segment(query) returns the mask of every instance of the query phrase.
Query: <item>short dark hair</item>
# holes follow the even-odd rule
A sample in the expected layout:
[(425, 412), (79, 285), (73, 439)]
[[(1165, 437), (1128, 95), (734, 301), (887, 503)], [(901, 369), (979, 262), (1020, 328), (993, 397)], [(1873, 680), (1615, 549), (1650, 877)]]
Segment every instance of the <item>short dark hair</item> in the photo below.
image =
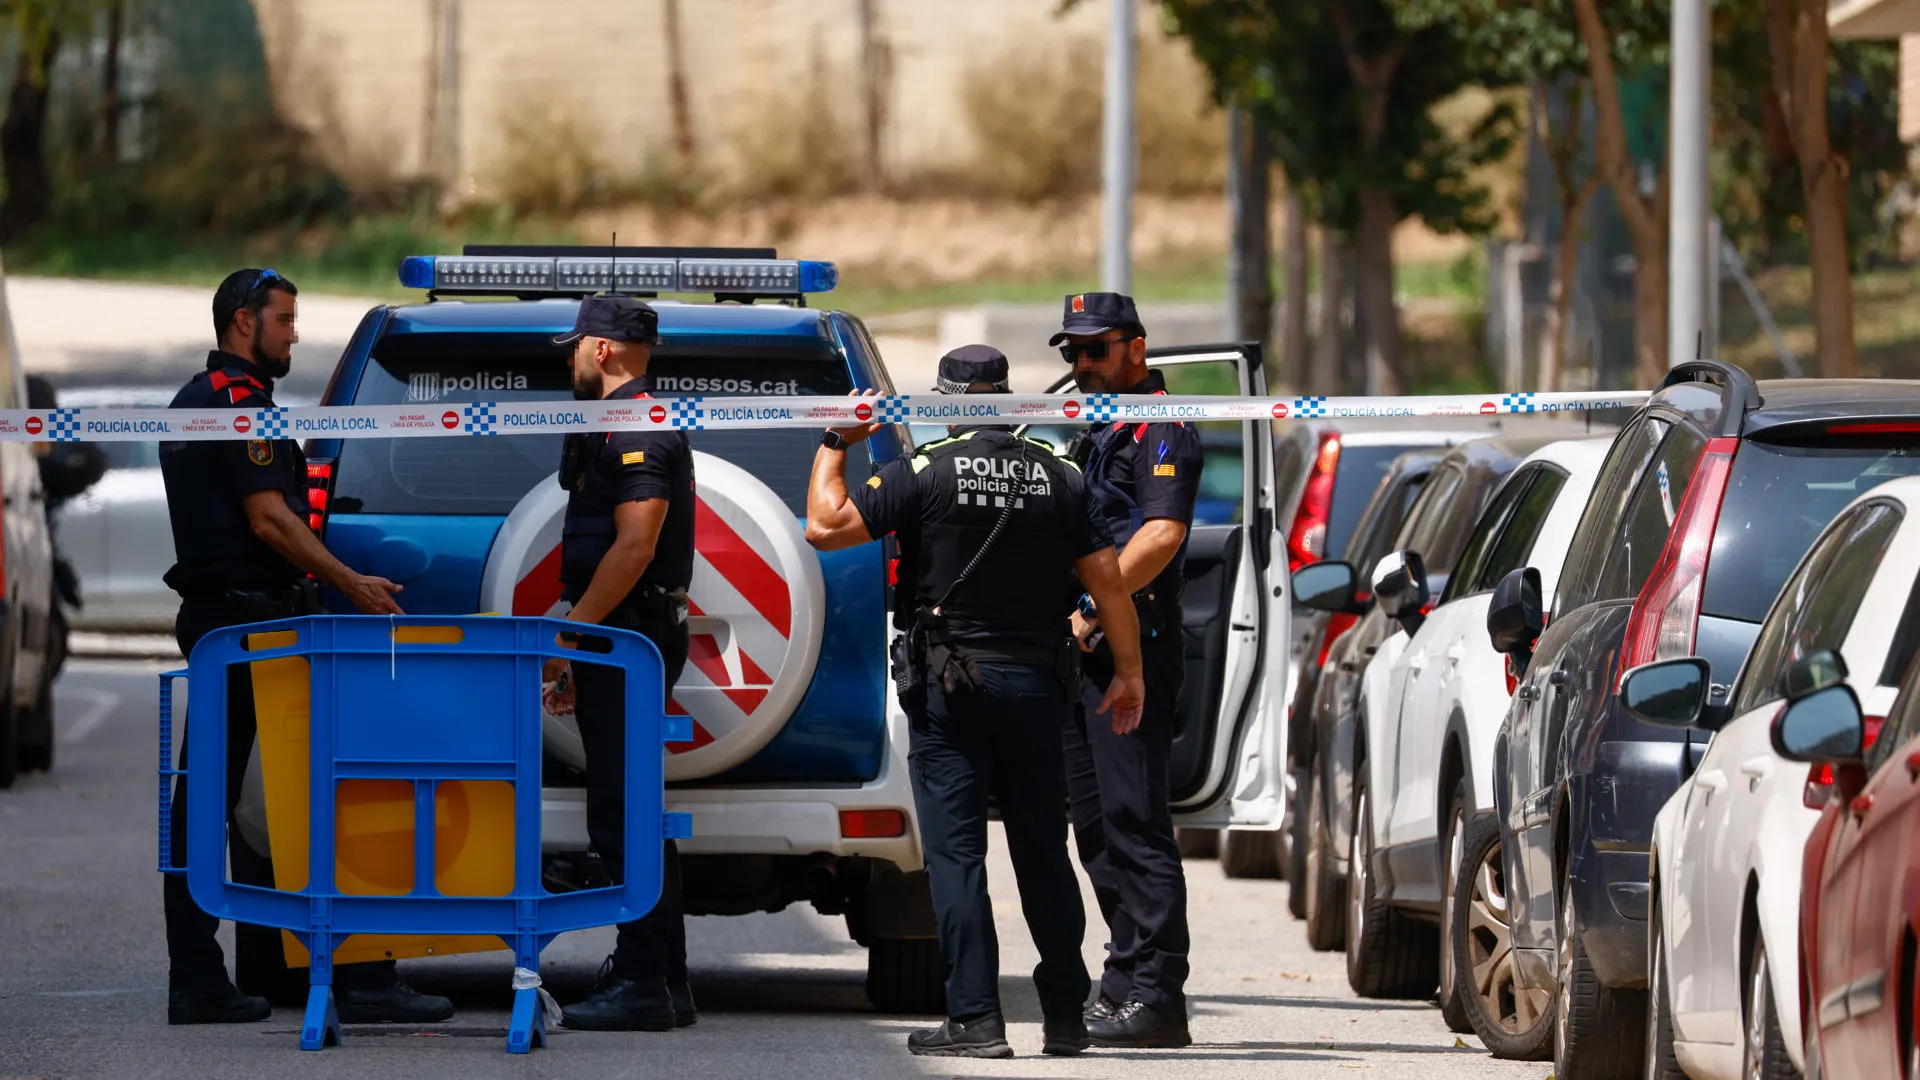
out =
[(212, 306), (213, 318), (217, 339), (225, 334), (239, 311), (246, 310), (257, 316), (267, 306), (269, 293), (280, 290), (291, 296), (298, 296), (298, 289), (292, 281), (270, 269), (246, 268), (230, 273), (215, 291)]

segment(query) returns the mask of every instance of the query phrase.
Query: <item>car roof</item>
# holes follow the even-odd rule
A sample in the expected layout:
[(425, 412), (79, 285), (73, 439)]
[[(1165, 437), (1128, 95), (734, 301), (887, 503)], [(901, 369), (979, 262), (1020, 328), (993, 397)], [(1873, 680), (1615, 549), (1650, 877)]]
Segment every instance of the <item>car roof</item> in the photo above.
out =
[[(508, 301), (447, 300), (391, 308), (386, 334), (494, 331), (558, 334), (570, 331), (580, 302), (571, 298), (547, 298), (538, 300)], [(649, 301), (659, 314), (661, 334), (665, 337), (717, 333), (816, 338), (827, 337), (826, 311), (778, 304), (732, 304)]]
[(1462, 443), (1448, 451), (1446, 459), (1464, 464), (1470, 470), (1491, 468), (1503, 472), (1547, 445), (1560, 440), (1536, 434), (1524, 435), (1506, 435), (1490, 438), (1477, 439)]
[(1762, 405), (1745, 418), (1741, 435), (1752, 436), (1771, 429), (1793, 424), (1893, 417), (1920, 417), (1920, 380), (1868, 379), (1783, 379), (1758, 382)]
[(1589, 476), (1597, 474), (1613, 441), (1610, 437), (1584, 439), (1562, 440), (1550, 443), (1534, 451), (1527, 457), (1527, 461), (1545, 461), (1562, 467), (1570, 473)]
[(1412, 446), (1448, 445), (1492, 435), (1538, 432), (1563, 438), (1614, 432), (1615, 425), (1586, 422), (1584, 413), (1402, 418), (1330, 418), (1273, 421), (1283, 436), (1290, 426), (1317, 435), (1324, 431), (1337, 432), (1345, 443), (1357, 446), (1400, 444)]

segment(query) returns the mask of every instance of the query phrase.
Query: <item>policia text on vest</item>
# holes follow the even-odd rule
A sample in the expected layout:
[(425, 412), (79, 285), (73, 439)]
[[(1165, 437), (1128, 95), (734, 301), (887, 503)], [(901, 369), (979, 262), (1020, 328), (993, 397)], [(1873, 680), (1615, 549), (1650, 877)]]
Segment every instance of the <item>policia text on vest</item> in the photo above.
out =
[[(1086, 920), (1068, 853), (1063, 738), (1081, 679), (1066, 620), (1082, 587), (1130, 614), (1108, 532), (1095, 514), (1077, 466), (1004, 428), (977, 428), (925, 447), (848, 489), (843, 447), (873, 430), (865, 427), (829, 431), (817, 455), (808, 496), (808, 540), (819, 549), (836, 549), (893, 534), (901, 556), (895, 611), (895, 675), (911, 726), (910, 771), (947, 976), (947, 1023), (909, 1036), (911, 1053), (950, 1056), (1010, 1057), (998, 993), (997, 946), (984, 875), (989, 795), (1000, 808), (1021, 899), (1041, 957), (1033, 975), (1045, 1018), (1044, 1053), (1072, 1055), (1089, 1044), (1083, 1011), (1092, 984), (1080, 953)], [(1120, 732), (1136, 726), (1144, 693), (1136, 629), (1115, 653), (1115, 675), (1098, 707)], [(999, 353), (974, 346), (976, 364), (942, 362), (942, 386), (993, 386), (1006, 378)], [(1122, 614), (1115, 632), (1133, 629)]]

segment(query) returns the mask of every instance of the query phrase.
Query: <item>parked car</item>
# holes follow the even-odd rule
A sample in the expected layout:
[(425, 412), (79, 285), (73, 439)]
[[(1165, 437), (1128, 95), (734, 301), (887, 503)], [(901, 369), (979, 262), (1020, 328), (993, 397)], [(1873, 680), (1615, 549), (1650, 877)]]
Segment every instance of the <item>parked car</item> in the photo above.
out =
[[(38, 459), (46, 444), (0, 441), (0, 790), (11, 786), (19, 773), (51, 769), (57, 740), (52, 686), (60, 657), (51, 535), (45, 510), (46, 492)], [(0, 408), (27, 408), (26, 376), (19, 362), (4, 291), (0, 287)]]
[[(1307, 879), (1324, 865), (1325, 852), (1311, 846), (1310, 837), (1326, 835), (1325, 829), (1314, 821), (1315, 809), (1324, 805), (1324, 799), (1315, 799), (1309, 768), (1313, 754), (1312, 702), (1331, 647), (1372, 604), (1371, 592), (1363, 588), (1346, 611), (1323, 611), (1304, 606), (1295, 595), (1296, 620), (1305, 612), (1311, 632), (1304, 639), (1319, 644), (1302, 658), (1289, 709), (1288, 747), (1290, 787), (1288, 884), (1290, 912), (1298, 919), (1309, 918)], [(1405, 451), (1394, 459), (1375, 489), (1343, 553), (1343, 561), (1357, 567), (1376, 565), (1387, 553), (1430, 474), (1445, 455), (1444, 447)]]
[[(1805, 848), (1799, 921), (1804, 974), (1799, 1009), (1805, 1034), (1805, 1074), (1809, 1079), (1920, 1076), (1920, 1033), (1916, 1033), (1916, 939), (1920, 932), (1920, 723), (1920, 665), (1909, 665), (1883, 723), (1848, 684), (1832, 680), (1835, 665), (1827, 664), (1826, 677), (1803, 678), (1774, 721), (1773, 745), (1787, 760), (1810, 763), (1815, 773), (1834, 782)], [(1920, 635), (1920, 601), (1908, 599), (1896, 633), (1903, 642)]]
[[(1492, 970), (1484, 982), (1456, 979), (1455, 890), (1461, 880), (1467, 823), (1492, 807), (1492, 748), (1509, 700), (1502, 655), (1492, 648), (1484, 622), (1493, 589), (1510, 571), (1535, 562), (1543, 591), (1550, 593), (1608, 443), (1602, 439), (1555, 442), (1534, 451), (1502, 482), (1480, 515), (1436, 603), (1415, 550), (1386, 558), (1389, 573), (1371, 583), (1377, 603), (1401, 628), (1362, 673), (1360, 715), (1365, 722), (1359, 820), (1367, 830), (1356, 835), (1353, 881), (1365, 880), (1372, 893), (1364, 911), (1353, 901), (1348, 909), (1362, 919), (1358, 990), (1369, 995), (1426, 994), (1432, 987), (1398, 982), (1387, 971), (1409, 932), (1423, 942), (1432, 935), (1408, 928), (1437, 919), (1440, 931), (1436, 960), (1440, 1002), (1449, 1026), (1460, 1032), (1487, 1028), (1490, 1049), (1533, 1057), (1508, 1040), (1528, 1034), (1529, 999), (1512, 1000), (1511, 982)], [(1462, 915), (1495, 913), (1503, 899), (1472, 874)], [(1469, 933), (1458, 940), (1473, 969), (1484, 963), (1479, 935)], [(1500, 856), (1484, 829), (1473, 865), (1483, 867)]]
[[(669, 746), (667, 807), (692, 815), (692, 837), (681, 843), (688, 913), (733, 916), (808, 903), (823, 914), (845, 916), (850, 937), (868, 949), (868, 998), (883, 1011), (938, 1011), (943, 980), (907, 773), (907, 723), (885, 672), (890, 602), (887, 544), (819, 554), (802, 541), (807, 476), (818, 429), (693, 430), (701, 507), (691, 599), (692, 656), (669, 707), (693, 716), (695, 741)], [(555, 481), (563, 436), (502, 434), (492, 438), (314, 438), (308, 445), (312, 524), (343, 563), (402, 583), (409, 614), (561, 613), (557, 548), (567, 492)], [(564, 285), (569, 251), (508, 249), (518, 279), (497, 278), (499, 248), (466, 260), (409, 258), (402, 280), (429, 290), (426, 302), (372, 309), (340, 361), (322, 404), (414, 406), (398, 423), (438, 426), (488, 403), (572, 400), (566, 350), (551, 339), (572, 326), (583, 287)], [(1279, 752), (1255, 754), (1273, 774), (1263, 789), (1236, 770), (1240, 748), (1279, 740), (1282, 692), (1265, 677), (1283, 655), (1286, 596), (1273, 529), (1228, 523), (1197, 525), (1189, 536), (1185, 601), (1188, 685), (1169, 778), (1176, 810), (1212, 827), (1239, 821), (1276, 827), (1284, 810)], [(658, 302), (661, 341), (652, 355), (657, 398), (703, 395), (709, 409), (728, 394), (894, 392), (880, 357), (861, 321), (788, 291), (761, 296), (719, 295), (720, 302)], [(587, 846), (582, 749), (570, 717), (547, 716), (542, 836), (551, 880), (577, 882)], [(1199, 372), (1246, 395), (1263, 392), (1257, 350), (1213, 346), (1150, 351), (1150, 362), (1170, 372)], [(1271, 444), (1261, 423), (1225, 424), (1240, 440), (1242, 502), (1267, 520), (1273, 501)], [(904, 429), (890, 425), (851, 453), (856, 471), (907, 451)], [(679, 265), (680, 276), (728, 273), (727, 260), (703, 250)], [(800, 282), (832, 280), (826, 264), (788, 264)], [(665, 400), (635, 419), (664, 425), (672, 416)], [(545, 276), (546, 290), (529, 287), (525, 275)]]
[[(1429, 993), (1437, 982), (1438, 939), (1421, 940), (1438, 929), (1434, 922), (1414, 920), (1404, 933), (1397, 928), (1403, 916), (1391, 913), (1395, 926), (1360, 927), (1365, 934), (1353, 934), (1363, 910), (1352, 906), (1373, 880), (1352, 859), (1356, 822), (1364, 819), (1363, 798), (1369, 747), (1361, 698), (1361, 675), (1379, 655), (1394, 660), (1408, 637), (1395, 617), (1376, 602), (1332, 645), (1316, 688), (1311, 714), (1313, 752), (1308, 771), (1309, 816), (1318, 815), (1308, 835), (1307, 905), (1309, 941), (1318, 949), (1347, 948), (1354, 985), (1375, 996), (1400, 994), (1398, 987), (1424, 983), (1420, 993)], [(1429, 589), (1441, 593), (1480, 513), (1502, 481), (1530, 453), (1554, 439), (1552, 435), (1518, 434), (1467, 442), (1452, 448), (1431, 475), (1389, 548), (1390, 552), (1416, 552)], [(1390, 976), (1369, 974), (1380, 933), (1403, 942), (1415, 968)], [(1349, 600), (1341, 594), (1302, 587), (1312, 582), (1303, 579), (1295, 584), (1295, 595), (1317, 594), (1324, 610), (1336, 611)], [(1357, 585), (1363, 570), (1340, 562), (1314, 576), (1345, 573)], [(1533, 429), (1567, 432), (1563, 425), (1549, 424)], [(1363, 888), (1358, 895), (1350, 891), (1356, 882)], [(1369, 580), (1377, 585), (1379, 574), (1370, 572)], [(1426, 597), (1418, 607), (1431, 608)]]
[(1698, 655), (1720, 700), (1755, 640), (1768, 607), (1814, 539), (1858, 493), (1920, 468), (1908, 448), (1920, 447), (1920, 383), (1850, 380), (1755, 382), (1737, 366), (1697, 360), (1675, 367), (1616, 437), (1566, 556), (1551, 617), (1521, 570), (1507, 577), (1489, 609), (1489, 635), (1524, 673), (1495, 751), (1496, 801), (1506, 858), (1516, 987), (1555, 994), (1555, 1073), (1562, 1080), (1623, 1076), (1644, 1070), (1651, 842), (1655, 815), (1707, 749), (1708, 733), (1639, 721), (1621, 706), (1616, 690), (1624, 672), (1649, 662)]
[(1708, 701), (1708, 663), (1696, 657), (1661, 661), (1632, 670), (1620, 684), (1626, 709), (1641, 721), (1695, 728), (1712, 734), (1705, 755), (1654, 819), (1648, 1003), (1649, 1080), (1726, 1080), (1783, 1075), (1802, 1068), (1799, 945), (1802, 860), (1808, 835), (1828, 800), (1831, 779), (1787, 764), (1772, 751), (1771, 726), (1784, 698), (1797, 687), (1845, 682), (1871, 716), (1885, 717), (1920, 641), (1920, 633), (1900, 633), (1904, 621), (1920, 622), (1920, 512), (1920, 477), (1874, 487), (1842, 511), (1813, 544), (1773, 603), (1726, 702)]
[[(106, 455), (107, 470), (95, 486), (53, 511), (59, 546), (77, 576), (81, 605), (65, 614), (72, 628), (94, 632), (171, 633), (180, 599), (161, 580), (175, 559), (157, 441), (111, 441), (94, 444)], [(174, 391), (153, 387), (84, 387), (61, 391), (61, 404), (74, 407), (167, 407)]]

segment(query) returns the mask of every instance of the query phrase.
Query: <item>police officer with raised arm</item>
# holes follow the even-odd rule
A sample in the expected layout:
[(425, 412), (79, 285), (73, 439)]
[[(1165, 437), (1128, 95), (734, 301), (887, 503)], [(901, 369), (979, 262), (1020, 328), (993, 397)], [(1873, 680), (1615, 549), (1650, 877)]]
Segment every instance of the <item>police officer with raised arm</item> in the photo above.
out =
[[(562, 598), (571, 604), (568, 620), (633, 630), (652, 640), (664, 662), (664, 693), (670, 696), (688, 657), (687, 597), (694, 557), (694, 470), (691, 447), (684, 431), (616, 431), (571, 434), (566, 441), (559, 481), (570, 493), (562, 530)], [(695, 1023), (696, 1012), (688, 981), (679, 856), (673, 840), (666, 840), (661, 895), (649, 914), (617, 928), (617, 944), (589, 998), (563, 1010), (564, 1025), (575, 1029), (665, 1031)], [(624, 880), (625, 678), (621, 668), (583, 661), (548, 660), (543, 673), (547, 682), (572, 681), (556, 700), (570, 696), (587, 763), (587, 821), (590, 844), (615, 884)], [(576, 399), (645, 399), (653, 388), (648, 369), (659, 326), (656, 310), (632, 297), (602, 294), (582, 300), (573, 331), (554, 340), (574, 347), (571, 362)]]
[[(335, 588), (363, 614), (399, 614), (399, 586), (384, 578), (357, 573), (337, 560), (308, 526), (305, 459), (296, 440), (265, 439), (161, 442), (160, 457), (177, 560), (163, 580), (182, 597), (174, 635), (185, 656), (206, 634), (223, 627), (319, 613), (314, 579)], [(297, 333), (296, 287), (271, 269), (243, 269), (230, 274), (215, 292), (212, 310), (218, 348), (172, 400), (171, 408), (252, 411), (273, 407), (274, 382), (288, 374)], [(162, 885), (170, 966), (168, 1012), (170, 1024), (231, 1023), (268, 1019), (269, 1000), (243, 993), (229, 980), (216, 934), (219, 921), (192, 902), (184, 875), (169, 874)], [(451, 1017), (453, 1009), (447, 998), (419, 994), (398, 980), (392, 961), (341, 965), (335, 971), (336, 1005), (342, 1023), (438, 1021)], [(233, 818), (257, 732), (250, 668), (236, 664), (228, 670), (227, 806), (232, 880), (240, 884), (274, 887), (272, 863), (243, 840)], [(247, 990), (273, 990), (286, 974), (280, 930), (243, 924), (236, 926), (238, 978)], [(171, 861), (186, 865), (186, 776), (174, 784)], [(180, 734), (181, 768), (186, 769), (185, 734)]]
[[(989, 795), (1000, 810), (1025, 917), (1041, 959), (1033, 974), (1044, 1016), (1044, 1054), (1075, 1055), (1089, 1044), (1082, 1009), (1091, 984), (1080, 950), (1086, 922), (1067, 848), (1062, 738), (1080, 683), (1067, 618), (1082, 587), (1116, 613), (1109, 625), (1120, 641), (1110, 654), (1107, 683), (1091, 706), (1116, 738), (1133, 729), (1144, 699), (1137, 639), (1106, 526), (1093, 514), (1078, 468), (1001, 424), (968, 428), (887, 465), (848, 492), (845, 450), (878, 428), (877, 423), (827, 431), (816, 457), (809, 486), (807, 538), (818, 549), (835, 550), (894, 534), (901, 553), (896, 613), (895, 679), (911, 725), (910, 771), (946, 974), (947, 1022), (908, 1037), (910, 1053), (935, 1056), (1010, 1057), (998, 992), (998, 947), (985, 873)], [(997, 349), (969, 344), (941, 358), (938, 375), (940, 393), (1006, 393), (1008, 361)]]
[[(1067, 778), (1077, 847), (1110, 931), (1109, 950), (1099, 994), (1085, 1012), (1094, 1046), (1179, 1048), (1190, 1044), (1184, 989), (1190, 944), (1184, 875), (1169, 808), (1169, 759), (1184, 671), (1180, 601), (1185, 551), (1203, 460), (1198, 435), (1183, 423), (1098, 424), (1075, 440), (1071, 453), (1083, 468), (1092, 497), (1118, 548), (1122, 588), (1131, 598), (1119, 607), (1089, 590), (1072, 618), (1075, 636), (1086, 650), (1082, 713), (1066, 737)], [(1051, 340), (1072, 366), (1076, 384), (1085, 393), (1164, 394), (1164, 378), (1146, 366), (1145, 332), (1130, 296), (1087, 292), (1066, 297), (1062, 329)], [(1102, 683), (1117, 661), (1117, 640), (1137, 635), (1145, 666), (1146, 702), (1139, 728), (1122, 734), (1086, 715), (1101, 701)]]

